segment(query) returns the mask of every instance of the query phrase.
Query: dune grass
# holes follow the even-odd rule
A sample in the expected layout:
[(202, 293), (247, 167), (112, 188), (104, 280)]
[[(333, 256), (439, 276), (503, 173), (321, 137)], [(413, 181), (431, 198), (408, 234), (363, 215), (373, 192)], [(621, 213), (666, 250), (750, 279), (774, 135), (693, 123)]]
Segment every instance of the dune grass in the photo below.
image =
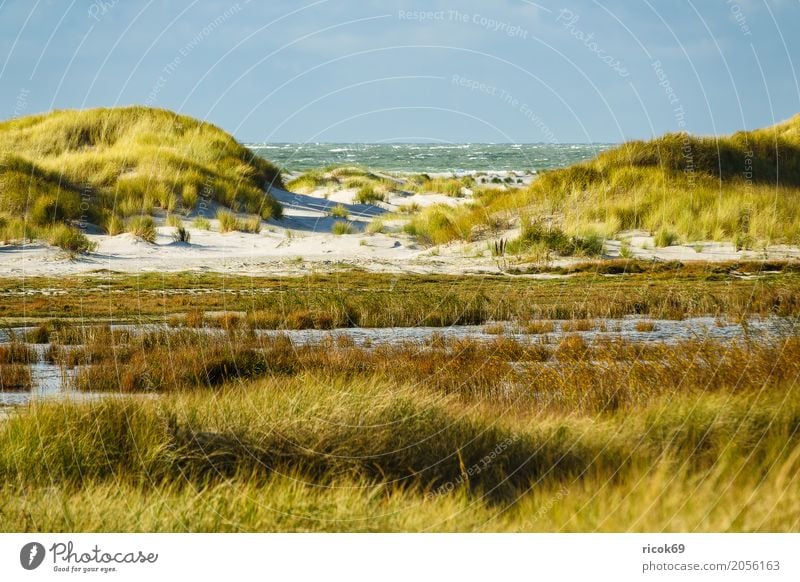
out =
[(533, 213), (560, 216), (565, 230), (571, 234), (584, 234), (590, 231), (609, 237), (630, 229), (643, 229), (655, 234), (657, 246), (702, 240), (741, 241), (737, 246), (783, 243), (800, 244), (800, 141), (797, 129), (800, 125), (800, 116), (774, 127), (717, 138), (700, 138), (682, 134), (670, 134), (649, 142), (631, 142), (600, 154), (595, 160), (563, 169), (544, 173), (526, 191), (524, 206)]
[(241, 218), (237, 216), (233, 213), (224, 209), (220, 209), (215, 216), (219, 222), (219, 229), (221, 233), (225, 233), (235, 231), (258, 234), (261, 230), (261, 217), (257, 215)]
[[(568, 237), (604, 239), (612, 238), (627, 230), (646, 230), (656, 237), (655, 244), (660, 247), (706, 240), (733, 242), (738, 249), (757, 249), (769, 244), (800, 244), (800, 116), (773, 127), (716, 138), (704, 138), (681, 134), (670, 134), (648, 142), (634, 141), (604, 152), (593, 160), (568, 167), (544, 172), (526, 188), (509, 191), (477, 189), (470, 207), (454, 210), (428, 210), (428, 217), (420, 217), (410, 228), (435, 244), (457, 240), (472, 240), (496, 229), (497, 224), (521, 224), (546, 220)], [(430, 178), (419, 180), (414, 187), (454, 194), (455, 181), (445, 181), (452, 189), (434, 187)], [(527, 243), (525, 232), (512, 244), (524, 247)], [(421, 227), (426, 221), (431, 223), (427, 230)]]
[[(290, 280), (227, 276), (214, 312), (200, 309), (222, 285), (218, 275), (199, 274), (63, 279), (71, 293), (53, 295), (54, 281), (25, 278), (25, 308), (41, 313), (34, 291), (45, 289), (47, 308), (103, 304), (94, 294), (100, 280), (116, 304), (132, 303), (139, 314), (186, 310), (168, 329), (135, 331), (60, 319), (44, 322), (26, 333), (25, 340), (54, 344), (44, 352), (47, 360), (74, 372), (70, 385), (79, 391), (108, 392), (109, 398), (94, 401), (34, 402), (0, 419), (0, 530), (13, 531), (796, 531), (800, 524), (800, 342), (791, 324), (780, 338), (746, 333), (734, 343), (701, 338), (673, 343), (639, 343), (612, 338), (591, 341), (577, 333), (604, 325), (597, 318), (622, 313), (650, 313), (638, 328), (645, 333), (657, 317), (713, 312), (734, 322), (744, 313), (800, 315), (795, 265), (751, 264), (676, 267), (623, 261), (604, 264), (600, 275), (577, 274), (569, 280), (533, 283), (529, 279), (379, 276), (355, 272)], [(539, 335), (524, 343), (504, 333), (486, 340), (450, 339), (434, 333), (423, 342), (361, 345), (334, 331), (312, 344), (294, 343), (282, 333), (259, 335), (259, 328), (328, 329), (342, 325), (405, 325), (501, 322), (507, 330), (526, 329)], [(0, 389), (30, 389), (25, 378), (38, 353), (15, 337), (0, 350)], [(4, 280), (9, 314), (17, 286)], [(632, 275), (607, 277), (621, 270)]]
[(645, 391), (622, 407), (558, 415), (541, 411), (529, 402), (443, 395), (422, 385), (398, 384), (378, 378), (318, 378), (308, 372), (291, 378), (272, 378), (228, 385), (220, 392), (183, 392), (157, 399), (119, 397), (91, 403), (46, 403), (31, 405), (0, 423), (0, 479), (6, 531), (605, 531), (795, 531), (800, 523), (800, 434), (800, 402), (795, 385), (784, 376), (767, 378), (767, 384), (738, 386), (726, 380), (709, 394), (692, 377), (668, 398)]
[(127, 220), (127, 231), (141, 240), (152, 244), (156, 242), (157, 232), (155, 223), (152, 217), (144, 215), (138, 215)]
[(463, 179), (451, 178), (428, 178), (414, 184), (413, 188), (415, 192), (424, 193), (439, 193), (454, 197), (462, 197), (462, 187), (475, 182), (470, 177), (471, 182), (467, 182)]
[(118, 232), (119, 218), (152, 213), (158, 209), (169, 212), (196, 208), (199, 198), (269, 219), (281, 217), (282, 207), (264, 190), (272, 185), (282, 186), (279, 170), (239, 144), (229, 135), (213, 125), (167, 111), (141, 107), (128, 107), (112, 109), (65, 110), (0, 122), (0, 151), (5, 152), (0, 158), (0, 217), (22, 217), (33, 226), (47, 227), (57, 223), (101, 225), (110, 232)]
[(351, 222), (345, 221), (337, 221), (333, 223), (331, 228), (331, 232), (336, 235), (340, 235), (353, 234), (355, 231), (353, 226)]
[(338, 204), (332, 208), (329, 212), (330, 216), (347, 220), (349, 216), (348, 212), (345, 206), (341, 204)]
[(199, 230), (203, 230), (208, 231), (211, 227), (211, 223), (207, 218), (201, 217), (196, 217), (192, 222), (192, 227)]
[(96, 250), (97, 244), (92, 242), (80, 231), (65, 224), (60, 224), (50, 229), (48, 242), (52, 245), (57, 246), (72, 256), (88, 253)]

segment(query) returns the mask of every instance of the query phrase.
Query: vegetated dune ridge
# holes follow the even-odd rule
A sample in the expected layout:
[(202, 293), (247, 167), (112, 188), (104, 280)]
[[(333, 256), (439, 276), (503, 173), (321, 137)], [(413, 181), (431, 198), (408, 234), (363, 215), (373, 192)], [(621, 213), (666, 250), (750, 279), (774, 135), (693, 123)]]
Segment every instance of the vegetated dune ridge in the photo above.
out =
[[(0, 275), (58, 275), (104, 269), (124, 272), (202, 270), (242, 273), (293, 274), (352, 266), (374, 271), (404, 272), (479, 273), (555, 265), (603, 257), (714, 261), (800, 258), (800, 116), (769, 128), (719, 138), (672, 134), (648, 142), (631, 141), (583, 163), (543, 173), (535, 180), (508, 172), (501, 177), (396, 175), (358, 168), (328, 168), (293, 176), (286, 189), (276, 166), (255, 156), (220, 128), (163, 110), (132, 108), (56, 112), (0, 123), (0, 208), (5, 252), (0, 252)], [(65, 223), (87, 235), (80, 245), (62, 231)]]
[(627, 230), (642, 229), (656, 234), (657, 242), (667, 243), (709, 240), (735, 242), (738, 247), (753, 247), (773, 243), (797, 244), (800, 240), (800, 121), (799, 115), (773, 127), (721, 137), (695, 137), (688, 134), (669, 134), (649, 142), (635, 141), (602, 153), (594, 160), (544, 174), (527, 192), (532, 214), (553, 213), (563, 216), (563, 227), (569, 231), (595, 231), (609, 238)]
[(280, 215), (280, 207), (264, 190), (271, 185), (282, 186), (279, 170), (267, 161), (254, 155), (223, 130), (204, 122), (168, 111), (141, 107), (111, 109), (65, 110), (0, 122), (0, 210), (3, 214), (3, 235), (6, 240), (41, 236), (55, 224), (66, 222), (85, 229), (90, 224), (114, 235), (123, 229), (128, 217), (153, 214), (157, 209), (170, 212), (195, 210), (200, 204), (214, 202), (223, 206), (269, 218)]

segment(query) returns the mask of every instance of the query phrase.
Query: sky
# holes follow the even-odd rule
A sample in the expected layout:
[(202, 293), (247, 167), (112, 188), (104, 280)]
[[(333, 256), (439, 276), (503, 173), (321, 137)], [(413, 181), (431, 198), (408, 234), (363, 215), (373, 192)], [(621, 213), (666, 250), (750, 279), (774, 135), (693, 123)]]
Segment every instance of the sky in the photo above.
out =
[(800, 0), (483, 0), (311, 0), (238, 0), (0, 0), (0, 119), (59, 109), (139, 104), (170, 109), (215, 123), (245, 142), (495, 142), (532, 143), (621, 142), (680, 130), (700, 134), (723, 134), (770, 125), (800, 112), (800, 35)]

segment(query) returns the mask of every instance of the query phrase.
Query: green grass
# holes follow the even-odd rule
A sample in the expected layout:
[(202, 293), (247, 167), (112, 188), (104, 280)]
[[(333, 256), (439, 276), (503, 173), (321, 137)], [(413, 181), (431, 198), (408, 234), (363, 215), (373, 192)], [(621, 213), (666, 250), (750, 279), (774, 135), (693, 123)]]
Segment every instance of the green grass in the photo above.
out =
[[(746, 314), (799, 316), (800, 294), (797, 263), (677, 264), (607, 260), (569, 266), (570, 279), (542, 281), (506, 276), (461, 277), (377, 275), (355, 271), (293, 279), (194, 273), (97, 274), (84, 277), (1, 279), (4, 316), (59, 315), (26, 332), (27, 341), (54, 342), (43, 357), (75, 373), (70, 385), (78, 390), (130, 393), (101, 400), (35, 401), (0, 419), (0, 528), (4, 531), (699, 531), (796, 531), (800, 525), (800, 340), (790, 324), (780, 338), (747, 333), (736, 343), (702, 339), (668, 343), (636, 343), (613, 339), (589, 341), (573, 333), (603, 327), (603, 317), (639, 314), (637, 329), (653, 332), (656, 318), (711, 314), (738, 320)], [(485, 342), (430, 336), (422, 343), (361, 346), (335, 332), (312, 345), (295, 344), (282, 334), (265, 338), (256, 328), (326, 329), (341, 326), (481, 324), (508, 321), (507, 332)], [(0, 390), (30, 389), (30, 367), (39, 353), (14, 338), (0, 349)], [(124, 309), (131, 316), (173, 324), (174, 329), (139, 333), (87, 321), (87, 317), (119, 317)], [(518, 327), (540, 335), (528, 345), (509, 337)], [(556, 320), (568, 334), (555, 339)]]
[(104, 226), (109, 232), (117, 230), (119, 218), (152, 213), (158, 208), (171, 212), (179, 208), (190, 209), (197, 205), (199, 196), (227, 207), (260, 215), (266, 219), (282, 216), (281, 206), (264, 190), (271, 185), (282, 186), (280, 174), (276, 167), (254, 155), (222, 130), (210, 124), (164, 110), (138, 107), (108, 109), (63, 110), (0, 122), (0, 151), (8, 152), (0, 155), (0, 217), (24, 217), (32, 226), (48, 226), (55, 223), (88, 222)]
[(169, 214), (166, 219), (166, 225), (172, 227), (179, 228), (183, 226), (183, 221), (179, 216), (174, 214)]
[(140, 215), (128, 219), (127, 224), (127, 231), (143, 241), (150, 243), (155, 243), (157, 235), (155, 223), (153, 219), (150, 216)]
[(84, 254), (92, 252), (97, 249), (97, 244), (92, 242), (81, 232), (74, 228), (62, 224), (54, 227), (50, 230), (48, 242), (52, 245), (57, 246), (71, 255)]
[(360, 204), (375, 204), (379, 202), (385, 201), (385, 193), (379, 191), (371, 184), (367, 184), (359, 187), (354, 197), (354, 202)]
[(219, 229), (221, 233), (225, 233), (237, 230), (238, 220), (234, 214), (226, 210), (219, 210), (216, 215), (219, 225)]
[(462, 189), (465, 185), (464, 181), (453, 178), (435, 178), (425, 180), (420, 183), (414, 185), (414, 190), (421, 193), (439, 193), (454, 197), (462, 197)]
[[(759, 248), (767, 244), (800, 244), (800, 116), (773, 127), (716, 138), (703, 138), (682, 134), (669, 134), (655, 140), (630, 142), (600, 154), (596, 159), (565, 168), (543, 172), (529, 187), (510, 191), (477, 189), (472, 210), (449, 211), (461, 221), (469, 219), (470, 229), (442, 224), (442, 210), (432, 211), (435, 234), (412, 223), (412, 231), (422, 231), (428, 241), (470, 240), (494, 229), (499, 222), (529, 217), (535, 221), (556, 219), (555, 226), (570, 237), (596, 236), (610, 239), (627, 230), (642, 229), (656, 235), (658, 246), (706, 240), (733, 242), (737, 248)], [(430, 178), (423, 176), (415, 180), (415, 189), (433, 189)], [(448, 222), (458, 222), (450, 215)]]
[(596, 234), (585, 236), (569, 236), (557, 227), (525, 219), (523, 223), (520, 236), (506, 244), (505, 251), (510, 254), (521, 254), (554, 253), (561, 256), (573, 256), (596, 257), (602, 255), (603, 249), (603, 240)]
[(480, 202), (454, 207), (439, 204), (426, 207), (416, 215), (412, 215), (404, 227), (404, 232), (418, 238), (421, 242), (431, 245), (440, 245), (456, 240), (472, 241), (477, 240), (499, 229), (502, 224), (501, 220), (488, 214)]
[(211, 223), (207, 218), (201, 217), (196, 217), (192, 222), (193, 228), (200, 230), (204, 230), (208, 231), (211, 227)]
[(296, 311), (311, 311), (326, 314), (340, 326), (378, 327), (427, 325), (482, 324), (490, 320), (580, 319), (632, 315), (674, 319), (703, 315), (726, 315), (736, 320), (747, 314), (800, 316), (800, 279), (797, 262), (736, 262), (719, 264), (608, 260), (577, 263), (559, 267), (543, 266), (530, 271), (570, 277), (536, 281), (514, 275), (482, 276), (478, 282), (473, 276), (408, 275), (398, 279), (395, 275), (368, 273), (355, 270), (315, 274), (304, 277), (242, 276), (192, 272), (127, 274), (102, 272), (72, 277), (0, 278), (0, 287), (6, 297), (0, 306), (0, 316), (7, 320), (53, 317), (65, 318), (94, 317), (130, 320), (141, 318), (164, 321), (166, 314), (187, 312), (194, 309), (270, 313), (278, 328), (285, 326), (285, 317)]
[(346, 220), (348, 217), (348, 212), (346, 208), (342, 204), (338, 204), (330, 210), (330, 215), (337, 218), (341, 218)]
[(331, 232), (336, 235), (352, 234), (354, 231), (352, 224), (346, 221), (335, 221), (331, 228)]
[(244, 218), (239, 218), (234, 214), (226, 210), (221, 209), (217, 213), (216, 217), (219, 222), (220, 232), (225, 233), (235, 231), (250, 233), (259, 233), (261, 229), (261, 217), (257, 215)]
[(379, 379), (322, 381), (303, 376), (293, 379), (270, 379), (228, 387), (218, 394), (184, 393), (158, 399), (111, 399), (103, 402), (30, 405), (0, 424), (0, 476), (4, 531), (721, 531), (795, 531), (800, 523), (799, 439), (800, 405), (795, 386), (772, 383), (764, 390), (711, 394), (685, 392), (669, 399), (647, 398), (633, 408), (600, 413), (555, 416), (524, 408), (476, 401), (471, 405), (414, 387), (388, 384)]
[(601, 154), (594, 160), (567, 168), (544, 173), (527, 190), (524, 203), (534, 213), (560, 215), (565, 232), (577, 233), (591, 228), (607, 236), (629, 229), (644, 229), (656, 234), (658, 246), (702, 240), (749, 240), (759, 244), (776, 243), (800, 244), (800, 142), (797, 129), (800, 125), (800, 116), (775, 127), (718, 138), (700, 138), (682, 134), (671, 134), (649, 142), (631, 142)]
[(182, 225), (177, 227), (175, 232), (173, 234), (173, 240), (176, 242), (185, 243), (189, 243), (191, 238), (190, 232)]

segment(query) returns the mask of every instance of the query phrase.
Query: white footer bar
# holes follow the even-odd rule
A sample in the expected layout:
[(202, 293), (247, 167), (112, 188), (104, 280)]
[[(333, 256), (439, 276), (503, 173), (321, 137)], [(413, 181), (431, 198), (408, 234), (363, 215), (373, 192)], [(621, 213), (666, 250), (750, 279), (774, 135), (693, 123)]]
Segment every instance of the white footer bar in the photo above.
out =
[(800, 580), (800, 534), (314, 534), (0, 534), (0, 580), (171, 580), (228, 582), (236, 579), (384, 581), (438, 580), (479, 581), (500, 580), (709, 580)]

